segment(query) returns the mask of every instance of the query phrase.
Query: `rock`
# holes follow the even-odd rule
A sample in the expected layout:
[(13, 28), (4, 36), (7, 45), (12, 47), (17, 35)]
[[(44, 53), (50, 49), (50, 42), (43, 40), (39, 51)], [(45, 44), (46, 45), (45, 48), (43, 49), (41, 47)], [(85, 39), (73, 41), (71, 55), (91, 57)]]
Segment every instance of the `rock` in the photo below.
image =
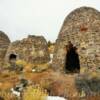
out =
[(19, 84), (17, 85), (13, 88), (11, 88), (12, 93), (19, 97), (21, 94), (21, 93), (26, 86), (28, 85), (28, 81), (25, 79), (21, 79)]
[[(20, 92), (15, 90), (16, 89), (11, 88), (11, 92), (15, 95), (19, 97), (20, 97)], [(1, 100), (1, 99), (0, 98), (0, 100)]]
[(50, 56), (50, 60), (49, 63), (52, 64), (53, 54), (51, 52)]
[(49, 96), (48, 95), (47, 100), (67, 100), (65, 98), (56, 96)]
[(33, 67), (32, 72), (36, 72), (36, 68), (35, 70)]
[(44, 37), (43, 36), (39, 36), (29, 35), (28, 37), (22, 40), (13, 42), (14, 43), (11, 43), (8, 49), (6, 56), (6, 61), (9, 62), (9, 57), (12, 53), (13, 54), (16, 56), (16, 60), (20, 60), (25, 61), (29, 63), (39, 64), (44, 63), (50, 62), (49, 61), (50, 59), (48, 50), (47, 43)]
[(83, 67), (93, 67), (100, 66), (100, 48), (100, 16), (100, 12), (94, 9), (95, 8), (86, 7), (82, 7), (73, 11), (68, 15), (64, 21), (63, 25), (61, 29), (57, 39), (56, 41), (54, 53), (53, 63), (52, 65), (55, 70), (64, 70), (65, 60), (67, 52), (66, 53), (65, 48), (69, 41), (78, 49), (77, 51), (79, 55), (80, 62), (80, 66)]
[(20, 84), (22, 87), (26, 87), (28, 84), (28, 80), (24, 79), (22, 79), (20, 80)]

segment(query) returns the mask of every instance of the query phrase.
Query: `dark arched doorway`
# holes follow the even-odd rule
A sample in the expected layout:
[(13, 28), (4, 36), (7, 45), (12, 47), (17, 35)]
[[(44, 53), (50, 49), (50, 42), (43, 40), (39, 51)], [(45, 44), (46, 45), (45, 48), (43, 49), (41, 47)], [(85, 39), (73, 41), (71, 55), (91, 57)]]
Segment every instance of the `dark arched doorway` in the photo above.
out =
[(14, 63), (15, 61), (16, 63), (17, 55), (15, 54), (10, 54), (9, 57), (9, 61)]
[(67, 47), (67, 51), (65, 64), (65, 68), (66, 72), (71, 72), (72, 73), (76, 72), (80, 72), (80, 63), (79, 56), (77, 52), (77, 48), (73, 46), (73, 45), (70, 41), (69, 44)]

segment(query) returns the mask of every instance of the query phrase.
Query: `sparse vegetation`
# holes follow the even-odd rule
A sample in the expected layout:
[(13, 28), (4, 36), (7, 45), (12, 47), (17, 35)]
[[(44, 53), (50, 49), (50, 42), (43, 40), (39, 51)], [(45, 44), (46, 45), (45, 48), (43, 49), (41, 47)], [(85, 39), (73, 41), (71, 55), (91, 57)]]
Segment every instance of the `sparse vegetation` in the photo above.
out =
[(27, 87), (27, 88), (23, 93), (23, 100), (46, 100), (46, 98), (48, 95), (47, 91), (46, 90), (42, 90), (44, 89), (42, 88), (38, 85), (39, 86), (32, 86), (34, 87), (31, 86)]
[(0, 90), (0, 100), (18, 100), (18, 98), (11, 93), (12, 92), (2, 90), (1, 92)]
[(27, 63), (23, 60), (17, 60), (16, 63), (16, 65), (23, 67), (26, 66)]
[(92, 96), (90, 95), (96, 95), (100, 94), (100, 79), (96, 78), (87, 79), (89, 78), (87, 77), (83, 77), (85, 76), (78, 78), (76, 80), (76, 86), (78, 90), (79, 93), (83, 93), (84, 92), (86, 96), (90, 96), (88, 95)]

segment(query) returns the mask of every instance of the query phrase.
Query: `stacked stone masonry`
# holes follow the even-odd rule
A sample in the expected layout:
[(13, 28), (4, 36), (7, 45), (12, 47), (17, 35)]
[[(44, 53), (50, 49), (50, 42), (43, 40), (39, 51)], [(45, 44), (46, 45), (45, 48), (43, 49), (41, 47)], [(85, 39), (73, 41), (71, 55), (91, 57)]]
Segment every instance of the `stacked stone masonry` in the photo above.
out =
[(73, 11), (68, 15), (64, 21), (64, 22), (61, 29), (57, 39), (56, 41), (54, 57), (52, 67), (53, 65), (53, 68), (61, 70), (63, 69), (65, 62), (65, 56), (66, 54), (64, 48), (68, 43), (68, 41), (71, 41), (73, 45), (77, 47), (78, 48), (78, 52), (80, 60), (80, 63), (81, 67), (100, 67), (100, 12), (94, 9), (95, 8), (86, 7), (82, 7)]
[(4, 62), (5, 55), (7, 51), (8, 47), (10, 43), (10, 41), (8, 37), (4, 32), (0, 31), (0, 65), (3, 61)]
[(28, 38), (24, 38), (24, 39), (20, 41), (16, 41), (10, 44), (8, 49), (7, 52), (6, 57), (6, 61), (9, 61), (9, 57), (11, 54), (15, 54), (17, 56), (17, 60), (23, 60), (29, 63), (39, 64), (44, 63), (50, 62), (49, 61), (50, 59), (48, 50), (47, 43), (43, 36), (39, 36), (29, 35)]

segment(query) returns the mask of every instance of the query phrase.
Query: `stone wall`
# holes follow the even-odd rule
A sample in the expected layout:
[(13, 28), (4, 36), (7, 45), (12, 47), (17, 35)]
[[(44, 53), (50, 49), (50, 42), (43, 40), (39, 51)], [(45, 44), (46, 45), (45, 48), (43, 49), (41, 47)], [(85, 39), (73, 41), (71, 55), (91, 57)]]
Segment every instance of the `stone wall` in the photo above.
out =
[(65, 19), (57, 39), (56, 41), (54, 57), (53, 61), (53, 65), (52, 65), (54, 69), (63, 70), (65, 62), (65, 57), (66, 53), (64, 47), (65, 49), (65, 45), (67, 45), (69, 40), (70, 41), (71, 41), (73, 45), (77, 47), (78, 48), (78, 52), (80, 60), (80, 63), (81, 67), (100, 67), (100, 12), (92, 8), (88, 7), (81, 7), (71, 12)]
[(48, 49), (47, 43), (43, 36), (37, 36), (29, 35), (28, 38), (24, 38), (24, 39), (20, 41), (16, 41), (12, 43), (11, 43), (9, 47), (6, 55), (6, 59), (4, 59), (8, 62), (9, 61), (9, 57), (11, 54), (15, 54), (17, 57), (17, 59), (24, 60), (24, 61), (37, 64), (46, 63), (50, 60)]
[(10, 41), (8, 37), (4, 32), (0, 31), (0, 62), (1, 64), (4, 60), (8, 47), (10, 43)]

